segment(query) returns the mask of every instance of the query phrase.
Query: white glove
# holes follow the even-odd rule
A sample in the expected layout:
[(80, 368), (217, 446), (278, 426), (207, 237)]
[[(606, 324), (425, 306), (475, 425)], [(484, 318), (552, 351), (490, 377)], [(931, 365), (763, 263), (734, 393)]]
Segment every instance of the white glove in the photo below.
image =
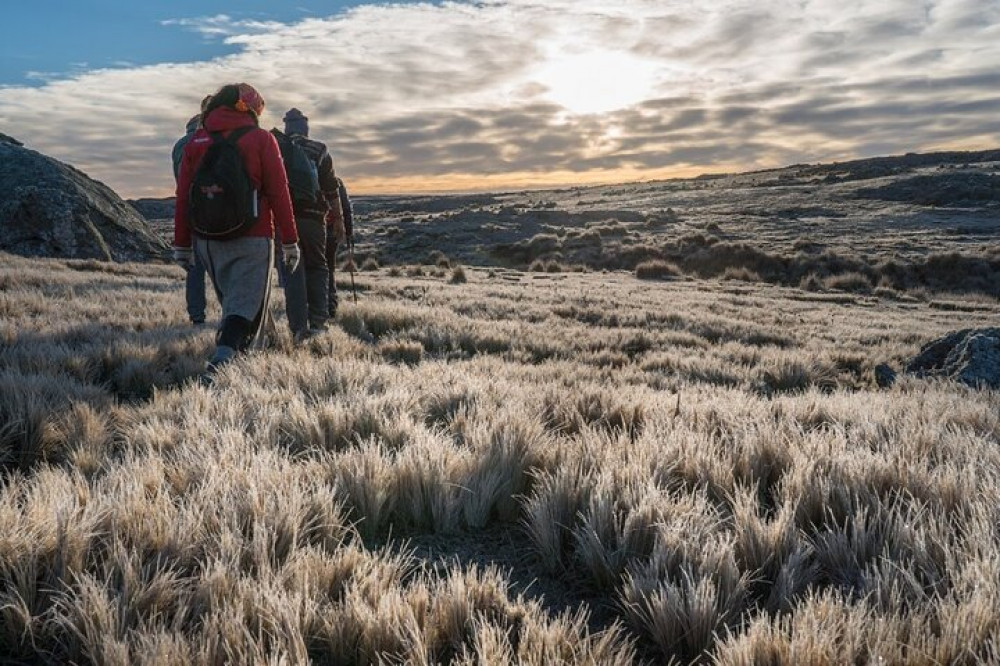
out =
[(297, 243), (292, 243), (288, 244), (283, 244), (282, 249), (283, 259), (285, 268), (289, 274), (294, 273), (300, 262), (300, 250)]
[(194, 255), (193, 248), (189, 247), (178, 247), (176, 246), (172, 248), (172, 255), (173, 261), (181, 267), (186, 270), (190, 269), (194, 263)]

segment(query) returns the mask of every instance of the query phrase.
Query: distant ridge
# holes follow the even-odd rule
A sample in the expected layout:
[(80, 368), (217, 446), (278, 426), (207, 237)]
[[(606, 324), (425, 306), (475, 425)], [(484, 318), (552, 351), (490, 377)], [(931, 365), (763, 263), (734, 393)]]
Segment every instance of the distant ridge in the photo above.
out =
[(866, 172), (869, 177), (879, 177), (878, 172), (891, 173), (898, 173), (903, 170), (942, 165), (960, 165), (966, 163), (1000, 162), (1000, 148), (980, 151), (945, 151), (926, 153), (906, 153), (902, 155), (882, 156), (842, 161), (810, 163), (800, 163), (779, 167), (728, 174), (724, 173), (708, 173), (700, 175), (696, 179), (708, 179), (739, 175), (769, 174), (789, 170), (796, 170), (802, 172), (822, 173), (843, 170)]

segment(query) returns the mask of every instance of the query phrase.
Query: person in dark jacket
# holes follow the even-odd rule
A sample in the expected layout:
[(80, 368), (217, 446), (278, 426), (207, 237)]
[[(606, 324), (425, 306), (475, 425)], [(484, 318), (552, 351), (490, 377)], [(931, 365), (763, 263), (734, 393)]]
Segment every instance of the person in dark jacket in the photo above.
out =
[[(196, 254), (193, 265), (186, 272), (185, 296), (187, 311), (191, 323), (197, 326), (204, 324), (206, 316), (206, 271)], [(174, 144), (172, 152), (173, 171), (176, 183), (179, 173), (184, 148), (201, 125), (202, 115), (208, 103), (212, 99), (212, 95), (208, 95), (201, 101), (201, 113), (194, 116), (187, 123), (185, 135)]]
[(327, 219), (334, 214), (340, 216), (340, 199), (332, 158), (325, 144), (309, 138), (308, 118), (297, 108), (292, 108), (284, 116), (284, 135), (302, 149), (316, 167), (320, 192), (314, 201), (295, 200), (293, 204), (303, 259), (298, 271), (285, 275), (286, 310), (293, 338), (298, 342), (324, 330), (331, 315), (329, 307), (329, 285), (332, 268), (327, 259)]
[[(271, 133), (259, 128), (258, 118), (264, 107), (264, 100), (252, 86), (243, 83), (226, 85), (213, 96), (203, 116), (203, 127), (195, 133), (185, 147), (179, 172), (175, 215), (174, 258), (178, 264), (190, 266), (196, 253), (207, 269), (222, 306), (223, 315), (218, 334), (216, 350), (207, 367), (206, 377), (210, 382), (211, 374), (221, 365), (260, 342), (267, 313), (275, 225), (281, 230), (282, 254), (287, 268), (293, 272), (299, 261), (298, 235), (292, 209), (286, 174), (277, 143)], [(216, 135), (227, 136), (237, 128), (250, 128), (235, 142), (249, 178), (257, 194), (256, 222), (244, 235), (228, 240), (214, 240), (193, 236), (189, 220), (189, 189), (197, 168)]]
[(338, 222), (337, 217), (332, 209), (328, 217), (326, 255), (329, 268), (329, 289), (328, 306), (331, 319), (335, 316), (338, 308), (339, 302), (335, 277), (335, 271), (336, 257), (339, 245), (345, 242), (349, 244), (353, 242), (353, 208), (346, 187), (341, 178), (337, 176), (338, 191), (341, 215)]

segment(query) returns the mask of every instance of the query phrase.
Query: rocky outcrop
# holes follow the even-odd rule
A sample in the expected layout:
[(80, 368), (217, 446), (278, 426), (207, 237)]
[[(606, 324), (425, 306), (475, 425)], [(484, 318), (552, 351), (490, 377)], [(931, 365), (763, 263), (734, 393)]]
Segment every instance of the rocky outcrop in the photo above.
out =
[(153, 232), (144, 219), (107, 186), (90, 178), (79, 170), (23, 146), (5, 135), (0, 137), (0, 250), (20, 255), (126, 261), (141, 261), (162, 255), (167, 246)]
[(981, 173), (950, 173), (944, 172), (928, 175), (921, 175), (899, 180), (876, 188), (859, 189), (857, 196), (861, 198), (903, 202), (926, 206), (971, 206), (995, 204), (1000, 203), (1000, 176)]
[(923, 377), (939, 377), (948, 378), (975, 387), (1000, 389), (1000, 328), (960, 330), (925, 345), (917, 356), (907, 364), (906, 372)]
[(173, 219), (175, 208), (175, 197), (167, 198), (142, 198), (128, 201), (147, 221), (156, 220)]

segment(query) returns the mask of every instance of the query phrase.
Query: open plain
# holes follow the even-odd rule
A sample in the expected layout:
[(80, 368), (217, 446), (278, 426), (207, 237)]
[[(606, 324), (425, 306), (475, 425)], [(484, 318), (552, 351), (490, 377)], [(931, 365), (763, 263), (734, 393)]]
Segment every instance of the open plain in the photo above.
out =
[[(686, 181), (513, 194), (359, 200), (357, 304), (345, 272), (337, 324), (305, 345), (293, 346), (276, 295), (271, 348), (234, 362), (206, 390), (195, 381), (214, 343), (212, 331), (185, 323), (182, 272), (176, 266), (1, 256), (0, 279), (0, 655), (14, 663), (642, 664), (975, 664), (1000, 662), (1000, 406), (997, 393), (900, 372), (923, 344), (955, 329), (995, 326), (999, 315), (995, 161), (963, 159), (853, 178), (851, 168), (810, 168)], [(885, 363), (900, 374), (891, 387), (881, 387), (876, 368)], [(946, 199), (916, 200), (929, 191)]]

